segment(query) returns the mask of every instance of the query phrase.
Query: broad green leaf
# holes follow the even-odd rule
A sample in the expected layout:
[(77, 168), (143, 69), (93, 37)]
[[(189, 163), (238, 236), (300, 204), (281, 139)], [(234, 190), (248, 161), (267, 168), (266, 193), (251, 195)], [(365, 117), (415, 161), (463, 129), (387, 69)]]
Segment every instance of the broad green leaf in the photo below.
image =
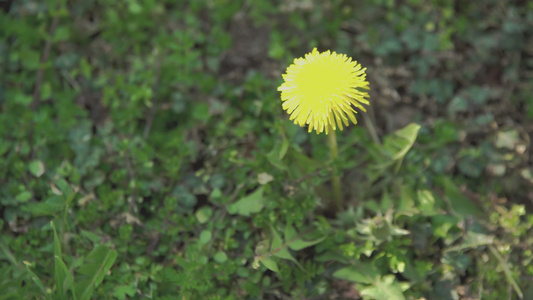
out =
[(86, 79), (90, 79), (91, 77), (92, 71), (92, 67), (91, 65), (85, 57), (82, 57), (80, 60), (80, 68), (81, 72)]
[(387, 136), (384, 141), (384, 146), (386, 150), (390, 153), (393, 160), (401, 160), (407, 153), (410, 149), (414, 143), (417, 137), (420, 125), (412, 123), (397, 131), (392, 134)]
[(444, 187), (446, 196), (452, 209), (458, 214), (464, 217), (472, 215), (477, 216), (481, 215), (482, 211), (478, 206), (471, 202), (471, 200), (462, 193), (451, 180), (449, 177), (442, 176), (436, 180)]
[(385, 154), (391, 161), (385, 164), (384, 166), (388, 166), (393, 163), (397, 164), (396, 165), (395, 170), (397, 173), (401, 166), (403, 159), (413, 145), (417, 137), (420, 125), (412, 123), (405, 127), (385, 137), (384, 142), (382, 148)]
[(57, 42), (66, 40), (70, 37), (70, 33), (71, 27), (66, 25), (62, 26), (60, 26), (55, 30), (52, 38), (53, 42)]
[(315, 245), (324, 240), (327, 236), (325, 236), (312, 240), (303, 240), (302, 238), (298, 237), (298, 235), (296, 231), (292, 226), (288, 225), (287, 225), (284, 232), (285, 236), (285, 239), (290, 249), (298, 251), (299, 250)]
[(466, 235), (466, 237), (463, 242), (459, 245), (445, 249), (444, 252), (455, 251), (463, 251), (466, 249), (474, 249), (480, 246), (491, 245), (494, 243), (495, 236), (469, 230)]
[(305, 248), (310, 247), (319, 243), (324, 240), (327, 236), (323, 236), (323, 237), (312, 240), (307, 241), (300, 239), (298, 239), (290, 243), (289, 246), (292, 250), (296, 250), (297, 251)]
[(439, 145), (443, 145), (447, 143), (452, 142), (457, 140), (459, 135), (458, 125), (451, 121), (447, 121), (440, 119), (435, 122), (434, 127), (435, 142)]
[(244, 216), (249, 216), (254, 213), (260, 212), (263, 208), (265, 200), (263, 196), (263, 187), (259, 187), (256, 191), (242, 198), (236, 202), (228, 206), (227, 209), (230, 214), (238, 214)]
[(192, 117), (197, 120), (200, 121), (206, 121), (210, 118), (209, 105), (206, 103), (196, 103), (192, 108)]
[(435, 198), (430, 190), (418, 190), (417, 193), (418, 207), (424, 216), (431, 216), (439, 213), (439, 209), (435, 207)]
[(271, 254), (275, 256), (293, 261), (297, 263), (288, 250), (286, 244), (283, 244), (283, 240), (282, 239), (275, 229), (272, 228), (273, 239), (270, 251)]
[(227, 261), (228, 258), (226, 253), (223, 251), (219, 251), (213, 256), (214, 261), (220, 264), (221, 264)]
[(30, 161), (29, 167), (28, 165), (30, 171), (35, 177), (39, 177), (43, 175), (45, 171), (45, 166), (43, 162), (39, 160), (35, 160), (31, 162)]
[(399, 284), (395, 281), (395, 277), (392, 275), (388, 275), (374, 282), (371, 286), (364, 288), (360, 289), (360, 294), (364, 296), (369, 296), (373, 299), (378, 300), (405, 300), (402, 290)]
[(301, 267), (297, 260), (295, 259), (294, 258), (289, 251), (289, 249), (287, 249), (287, 245), (282, 245), (282, 246), (275, 248), (273, 246), (271, 252), (273, 256), (276, 256), (280, 258), (286, 259), (291, 261), (298, 265), (300, 267)]
[(415, 203), (416, 195), (412, 189), (412, 188), (406, 185), (402, 185), (400, 188), (401, 196), (398, 204), (396, 205), (398, 206), (396, 214), (399, 215), (413, 216), (414, 214), (418, 213), (418, 209), (416, 208)]
[[(306, 174), (313, 172), (319, 168), (323, 167), (324, 163), (314, 160), (308, 156), (290, 147), (288, 155), (291, 161), (291, 166), (294, 166), (294, 168), (290, 168), (291, 173), (295, 173), (294, 170), (300, 169)], [(290, 174), (293, 176), (301, 176), (299, 173), (298, 174)]]
[(469, 151), (463, 156), (459, 158), (457, 162), (457, 166), (460, 172), (470, 177), (475, 178), (479, 178), (482, 174), (484, 169), (486, 168), (486, 164), (481, 158), (478, 151)]
[(6, 258), (10, 261), (13, 266), (18, 267), (19, 267), (19, 264), (16, 258), (13, 254), (12, 252), (6, 244), (1, 236), (0, 237), (0, 250), (2, 250), (3, 256), (2, 258)]
[(56, 185), (62, 193), (64, 197), (68, 197), (72, 192), (72, 188), (70, 186), (64, 179), (60, 179), (55, 182)]
[(12, 143), (9, 141), (5, 140), (1, 138), (0, 139), (0, 156), (7, 152), (11, 146)]
[(276, 262), (270, 258), (268, 257), (264, 257), (266, 258), (261, 258), (260, 261), (266, 268), (274, 272), (279, 273), (279, 269)]
[(207, 206), (204, 206), (202, 207), (196, 211), (195, 215), (197, 219), (200, 224), (204, 224), (208, 222), (213, 214), (213, 211), (211, 207)]
[(341, 269), (337, 271), (333, 274), (334, 277), (345, 280), (358, 283), (371, 284), (376, 281), (379, 277), (379, 273), (377, 269), (373, 265), (369, 263), (358, 263), (357, 265), (349, 266)]
[(212, 232), (209, 230), (203, 230), (200, 234), (199, 239), (200, 243), (205, 244), (209, 243), (211, 241), (212, 237)]
[(51, 97), (52, 93), (52, 86), (50, 82), (44, 82), (41, 87), (41, 99), (48, 99)]
[(29, 212), (35, 216), (52, 216), (59, 212), (63, 210), (65, 202), (62, 196), (52, 196), (48, 198), (43, 202), (40, 202), (28, 204), (23, 206), (21, 210)]
[(114, 296), (121, 300), (125, 300), (126, 299), (126, 295), (130, 297), (131, 297), (135, 296), (136, 292), (136, 290), (133, 284), (134, 283), (131, 284), (126, 286), (124, 285), (115, 287), (113, 294)]
[(286, 163), (282, 161), (283, 156), (284, 157), (287, 150), (284, 150), (284, 144), (280, 143), (276, 143), (272, 150), (266, 155), (267, 158), (272, 165), (281, 170), (288, 170)]
[(27, 202), (28, 201), (32, 198), (32, 193), (28, 191), (24, 191), (20, 193), (15, 197), (18, 202), (23, 203)]
[(285, 228), (284, 232), (284, 236), (287, 241), (290, 241), (297, 237), (297, 233), (293, 226), (289, 225), (288, 224)]
[(83, 230), (80, 230), (80, 234), (88, 239), (94, 244), (99, 244), (102, 239), (102, 237), (92, 232)]
[(73, 199), (75, 195), (75, 194), (72, 189), (68, 182), (63, 179), (60, 179), (55, 182), (55, 183), (61, 192), (65, 200), (65, 204), (67, 205), (71, 204), (70, 203)]
[(289, 260), (293, 262), (303, 269), (302, 267), (291, 254), (287, 247), (288, 245), (283, 243), (283, 241), (280, 236), (275, 229), (272, 228), (273, 237), (272, 246), (271, 244), (270, 254), (277, 257)]
[(460, 220), (459, 217), (452, 215), (435, 215), (431, 217), (431, 225), (433, 229), (434, 234), (436, 237), (445, 238), (448, 234), (448, 233), (454, 226), (458, 226), (457, 225)]
[(271, 247), (271, 252), (276, 250), (283, 246), (283, 241), (280, 236), (277, 232), (273, 227), (271, 227), (271, 231), (273, 236)]
[(114, 250), (102, 245), (96, 245), (95, 247), (88, 255), (85, 259), (84, 264), (76, 272), (80, 274), (76, 277), (78, 281), (76, 284), (76, 293), (80, 300), (85, 300), (90, 299), (94, 289), (96, 287), (101, 283), (104, 277), (114, 263), (118, 253)]
[(338, 262), (344, 264), (348, 264), (350, 263), (348, 259), (343, 256), (340, 251), (328, 251), (316, 256), (315, 261), (325, 263), (335, 261), (333, 262)]

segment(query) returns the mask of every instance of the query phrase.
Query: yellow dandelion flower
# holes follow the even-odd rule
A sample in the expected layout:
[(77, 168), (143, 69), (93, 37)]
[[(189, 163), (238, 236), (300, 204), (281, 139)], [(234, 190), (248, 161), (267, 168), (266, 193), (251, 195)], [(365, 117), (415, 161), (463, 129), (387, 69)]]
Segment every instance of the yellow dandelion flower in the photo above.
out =
[(328, 134), (330, 130), (343, 129), (343, 123), (346, 128), (349, 124), (348, 118), (352, 123), (357, 124), (354, 106), (366, 112), (362, 104), (369, 105), (368, 93), (359, 89), (369, 89), (369, 84), (366, 80), (366, 69), (346, 55), (328, 51), (319, 53), (315, 47), (311, 53), (306, 54), (304, 58), (296, 58), (283, 75), (284, 82), (278, 89), (281, 93), (282, 107), (290, 116), (290, 120), (294, 120), (295, 124), (302, 126), (308, 125), (308, 132), (315, 130), (317, 134), (324, 132)]

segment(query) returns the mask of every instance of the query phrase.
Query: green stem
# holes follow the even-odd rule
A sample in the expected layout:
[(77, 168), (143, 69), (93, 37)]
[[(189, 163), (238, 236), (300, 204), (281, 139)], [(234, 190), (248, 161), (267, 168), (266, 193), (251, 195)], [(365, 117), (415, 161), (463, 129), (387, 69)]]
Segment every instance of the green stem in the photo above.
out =
[[(333, 201), (330, 202), (330, 207), (331, 211), (336, 212), (340, 211), (342, 208), (342, 197), (340, 176), (337, 173), (337, 169), (334, 164), (332, 172)], [(335, 130), (331, 129), (328, 135), (329, 139), (330, 156), (332, 161), (335, 162), (338, 158), (338, 150)]]

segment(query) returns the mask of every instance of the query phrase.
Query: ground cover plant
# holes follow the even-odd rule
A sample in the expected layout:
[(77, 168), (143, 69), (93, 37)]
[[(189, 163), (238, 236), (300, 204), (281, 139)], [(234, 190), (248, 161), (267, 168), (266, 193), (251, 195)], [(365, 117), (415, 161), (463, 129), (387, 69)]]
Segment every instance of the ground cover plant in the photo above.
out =
[[(0, 299), (514, 299), (533, 299), (533, 167), (529, 158), (533, 128), (533, 4), (529, 1), (364, 0), (360, 1), (279, 0), (209, 0), (187, 1), (123, 0), (117, 1), (3, 0), (0, 9)], [(286, 67), (315, 48), (345, 54), (366, 68), (370, 105), (356, 115), (358, 123), (336, 132), (337, 154), (331, 156), (327, 136), (293, 124), (282, 106), (280, 87)], [(342, 188), (341, 207), (331, 206), (337, 177)]]

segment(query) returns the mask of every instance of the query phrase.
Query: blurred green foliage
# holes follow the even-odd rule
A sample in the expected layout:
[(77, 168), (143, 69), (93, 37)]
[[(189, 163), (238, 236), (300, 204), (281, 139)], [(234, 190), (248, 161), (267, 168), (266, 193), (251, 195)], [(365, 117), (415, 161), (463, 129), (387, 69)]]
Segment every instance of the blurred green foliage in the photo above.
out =
[[(158, 1), (142, 0), (101, 1), (22, 0), (0, 2), (0, 275), (0, 299), (311, 299), (502, 299), (533, 299), (531, 187), (533, 172), (529, 158), (533, 105), (533, 43), (533, 4), (529, 2), (488, 0), (475, 2), (432, 0), (299, 1), (239, 0)], [(362, 123), (339, 134), (339, 160), (330, 161), (324, 139), (290, 123), (281, 109), (277, 88), (284, 68), (314, 46), (349, 54), (369, 69), (372, 109)], [(334, 216), (325, 209), (330, 195), (328, 177), (332, 169), (342, 170), (345, 210)]]

